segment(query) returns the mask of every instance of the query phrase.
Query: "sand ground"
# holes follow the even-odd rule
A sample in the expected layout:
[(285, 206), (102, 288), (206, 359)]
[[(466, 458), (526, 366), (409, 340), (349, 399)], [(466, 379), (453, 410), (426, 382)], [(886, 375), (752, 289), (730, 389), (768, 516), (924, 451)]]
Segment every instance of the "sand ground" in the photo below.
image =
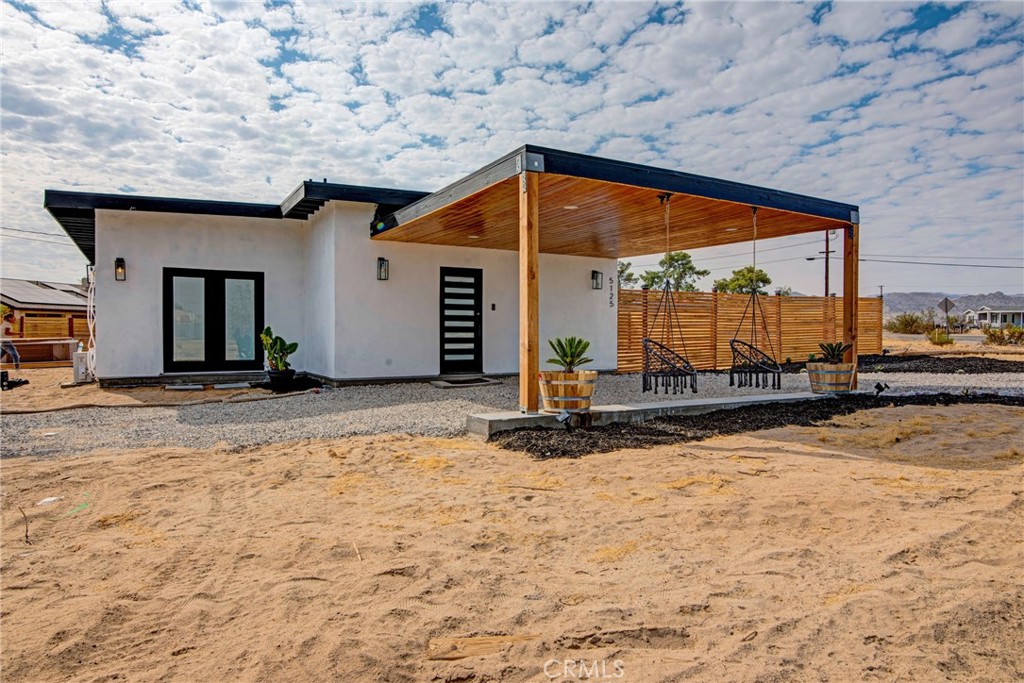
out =
[(9, 413), (100, 406), (164, 406), (235, 400), (243, 398), (270, 398), (274, 396), (269, 390), (255, 388), (237, 389), (214, 389), (208, 386), (202, 391), (183, 391), (167, 390), (161, 386), (128, 388), (102, 388), (96, 383), (62, 387), (73, 379), (72, 368), (33, 368), (10, 371), (13, 376), (28, 379), (30, 383), (0, 396), (0, 410)]
[(825, 427), (780, 429), (677, 446), (592, 455), (578, 460), (538, 461), (476, 441), (384, 436), (282, 444), (254, 449), (150, 449), (50, 459), (9, 459), (2, 462), (2, 664), (4, 681), (596, 681), (1009, 681), (1024, 678), (1024, 447), (1024, 410), (999, 405), (867, 410)]

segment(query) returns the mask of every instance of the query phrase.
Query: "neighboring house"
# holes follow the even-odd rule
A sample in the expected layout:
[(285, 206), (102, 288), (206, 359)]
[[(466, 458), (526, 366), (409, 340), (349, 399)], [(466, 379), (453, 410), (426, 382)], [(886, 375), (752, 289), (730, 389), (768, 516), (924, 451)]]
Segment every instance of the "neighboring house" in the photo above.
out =
[[(475, 373), (532, 375), (540, 359), (549, 357), (547, 339), (574, 334), (591, 340), (592, 369), (615, 370), (617, 362), (617, 294), (614, 285), (618, 257), (751, 240), (755, 206), (763, 238), (848, 228), (847, 246), (857, 247), (856, 206), (677, 172), (526, 145), (434, 194), (306, 181), (279, 205), (99, 194), (46, 190), (44, 204), (95, 267), (97, 328), (96, 373), (102, 383), (164, 381), (193, 373), (258, 372), (264, 363), (258, 333), (264, 324), (300, 347), (291, 360), (294, 368), (333, 382)], [(856, 303), (856, 270), (847, 273), (846, 302)], [(680, 194), (669, 218), (667, 197)], [(533, 395), (522, 398), (521, 407), (536, 403)]]
[(969, 310), (964, 312), (965, 322), (968, 326), (983, 328), (995, 327), (1002, 328), (1011, 325), (1019, 327), (1024, 326), (1024, 310), (1002, 309), (993, 309), (983, 305), (977, 311)]
[(86, 316), (87, 292), (84, 285), (55, 282), (1, 278), (0, 283), (0, 302), (12, 309), (16, 315), (15, 328), (25, 338), (60, 338), (75, 337), (87, 346), (89, 337)]

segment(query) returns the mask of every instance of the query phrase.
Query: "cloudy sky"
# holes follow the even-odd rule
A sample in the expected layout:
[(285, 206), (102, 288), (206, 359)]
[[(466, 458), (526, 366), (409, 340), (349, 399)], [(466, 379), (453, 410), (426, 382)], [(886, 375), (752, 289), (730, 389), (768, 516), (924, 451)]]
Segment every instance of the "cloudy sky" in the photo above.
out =
[[(885, 3), (449, 3), (432, 4), (185, 0), (27, 0), (2, 3), (2, 259), (4, 276), (72, 281), (83, 276), (85, 261), (41, 206), (44, 188), (278, 203), (304, 178), (435, 191), (526, 142), (799, 192), (861, 205), (863, 258), (964, 264), (986, 268), (864, 262), (861, 267), (862, 294), (885, 291), (1022, 292), (1024, 284), (1024, 2), (955, 4)], [(823, 291), (822, 261), (808, 262), (824, 245), (805, 236), (761, 243), (759, 261), (777, 283), (814, 295)], [(693, 251), (695, 261), (721, 278), (748, 261), (747, 248)], [(838, 259), (831, 289), (842, 288)], [(633, 259), (637, 271), (658, 259)]]

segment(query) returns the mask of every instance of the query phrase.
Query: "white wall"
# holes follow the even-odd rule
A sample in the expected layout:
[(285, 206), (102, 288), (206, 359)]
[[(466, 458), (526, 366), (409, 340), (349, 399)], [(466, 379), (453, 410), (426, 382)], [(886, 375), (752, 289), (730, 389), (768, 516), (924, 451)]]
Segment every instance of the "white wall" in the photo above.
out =
[[(440, 368), (440, 267), (478, 268), (483, 270), (484, 373), (513, 373), (518, 371), (518, 254), (512, 251), (375, 241), (368, 239), (373, 210), (367, 205), (332, 202), (337, 239), (335, 255), (338, 277), (335, 377), (340, 379), (436, 375)], [(608, 277), (615, 276), (616, 260), (541, 254), (539, 263), (541, 359), (549, 357), (546, 339), (574, 334), (591, 340), (592, 369), (611, 370), (617, 367), (617, 298), (606, 289), (598, 291), (591, 289), (591, 270), (601, 271)], [(377, 257), (389, 258), (390, 273), (388, 282), (374, 279)]]
[[(305, 292), (304, 244), (309, 225), (300, 221), (161, 213), (96, 210), (96, 229), (97, 375), (101, 378), (158, 376), (163, 373), (162, 298), (162, 274), (165, 267), (265, 272), (265, 318), (273, 324), (275, 332), (289, 339), (299, 339), (305, 331), (301, 302)], [(125, 257), (127, 277), (122, 283), (114, 281), (113, 266), (115, 257)]]
[[(293, 367), (336, 379), (432, 376), (440, 371), (440, 270), (441, 266), (483, 269), (484, 372), (491, 373), (518, 372), (518, 253), (509, 251), (372, 241), (368, 235), (374, 205), (331, 201), (307, 221), (278, 220), (97, 210), (97, 373), (100, 378), (156, 376), (162, 374), (162, 270), (166, 267), (265, 272), (265, 321), (279, 334), (300, 346), (291, 360)], [(591, 369), (612, 370), (617, 366), (617, 296), (610, 288), (616, 272), (616, 260), (541, 254), (539, 267), (541, 359), (550, 357), (547, 340), (559, 336), (578, 335), (591, 340)], [(118, 256), (126, 258), (127, 282), (113, 281), (113, 259)], [(376, 281), (376, 262), (380, 255), (390, 260), (390, 280)], [(605, 290), (591, 289), (591, 270), (605, 273)]]
[(304, 252), (306, 275), (302, 309), (305, 320), (304, 334), (294, 341), (299, 341), (300, 349), (290, 361), (294, 366), (327, 377), (335, 377), (336, 333), (336, 304), (335, 300), (337, 271), (335, 267), (335, 233), (332, 210), (322, 210), (311, 216)]

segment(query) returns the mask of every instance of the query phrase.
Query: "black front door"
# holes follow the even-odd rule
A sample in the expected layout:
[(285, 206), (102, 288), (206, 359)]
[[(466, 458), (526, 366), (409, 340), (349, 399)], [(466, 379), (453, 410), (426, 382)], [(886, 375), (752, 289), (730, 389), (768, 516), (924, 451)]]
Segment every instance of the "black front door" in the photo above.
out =
[(482, 373), (482, 269), (473, 269), (442, 267), (440, 271), (440, 374), (473, 373)]
[(264, 311), (264, 273), (170, 268), (163, 270), (163, 351), (165, 372), (239, 371), (261, 369), (264, 355), (259, 335), (262, 330)]

